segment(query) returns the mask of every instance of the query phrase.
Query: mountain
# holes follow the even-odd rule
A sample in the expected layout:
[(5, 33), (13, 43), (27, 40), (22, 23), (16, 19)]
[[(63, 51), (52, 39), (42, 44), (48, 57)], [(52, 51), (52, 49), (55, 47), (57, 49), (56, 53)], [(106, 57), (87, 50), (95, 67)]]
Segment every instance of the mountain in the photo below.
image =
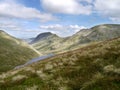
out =
[(42, 33), (37, 36), (31, 43), (34, 43), (40, 41), (40, 40), (49, 38), (51, 36), (55, 36), (55, 34), (53, 34), (50, 32), (44, 32), (46, 33)]
[(31, 59), (40, 55), (40, 53), (23, 41), (13, 37), (4, 32), (5, 31), (0, 30), (0, 73), (3, 72), (7, 71), (12, 69), (16, 66), (24, 63), (30, 59)]
[(67, 39), (66, 42), (69, 43), (67, 42), (72, 42), (71, 46), (68, 48), (72, 48), (79, 47), (81, 45), (93, 42), (95, 42), (107, 40), (114, 38), (116, 38), (120, 36), (120, 25), (118, 24), (102, 24), (104, 25), (99, 25), (91, 28), (89, 29), (85, 29), (81, 30), (72, 36)]
[(105, 24), (103, 25), (99, 25), (94, 27), (90, 29), (92, 32), (86, 36), (84, 37), (83, 41), (87, 41), (85, 40), (89, 39), (89, 41), (94, 41), (107, 40), (114, 38), (116, 38), (120, 36), (120, 25), (118, 24), (119, 25), (115, 24)]
[(34, 39), (32, 44), (34, 48), (35, 47), (36, 49), (44, 54), (53, 53), (59, 53), (75, 49), (77, 49), (77, 48), (85, 46), (87, 44), (95, 43), (101, 41), (108, 40), (114, 38), (116, 38), (120, 36), (120, 25), (118, 24), (105, 24), (101, 25), (98, 25), (89, 29), (83, 29), (78, 32), (72, 36), (64, 38), (58, 37), (57, 35), (50, 33), (44, 33), (37, 36), (35, 40)]
[(62, 48), (58, 48), (60, 44), (63, 39), (58, 36), (55, 34), (49, 33), (51, 32), (47, 32), (45, 33), (40, 34), (31, 42), (33, 46), (34, 47), (41, 52), (43, 53), (41, 54), (46, 54), (51, 53), (56, 51), (54, 50), (58, 50)]
[(115, 38), (117, 39), (108, 40), (94, 44), (88, 45), (82, 48), (57, 55), (51, 58), (46, 59), (30, 65), (20, 69), (10, 71), (1, 75), (0, 76), (0, 89), (3, 90), (51, 90), (120, 90), (120, 38)]

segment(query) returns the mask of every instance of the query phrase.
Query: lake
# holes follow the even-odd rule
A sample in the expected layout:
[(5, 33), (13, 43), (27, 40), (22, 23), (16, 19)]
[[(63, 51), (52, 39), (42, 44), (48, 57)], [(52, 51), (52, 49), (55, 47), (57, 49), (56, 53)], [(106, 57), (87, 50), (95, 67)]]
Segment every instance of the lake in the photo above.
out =
[(47, 54), (47, 55), (36, 57), (38, 58), (34, 58), (30, 60), (23, 65), (16, 66), (14, 69), (18, 69), (30, 64), (37, 62), (41, 60), (42, 60), (55, 56), (54, 54)]

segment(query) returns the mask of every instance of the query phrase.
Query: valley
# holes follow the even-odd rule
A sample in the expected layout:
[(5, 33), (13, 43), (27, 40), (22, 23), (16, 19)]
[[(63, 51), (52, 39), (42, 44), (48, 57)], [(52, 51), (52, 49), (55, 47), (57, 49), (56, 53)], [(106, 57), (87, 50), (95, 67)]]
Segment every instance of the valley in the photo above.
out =
[(120, 38), (116, 38), (116, 39), (106, 41), (91, 45), (89, 45), (83, 48), (57, 55), (51, 58), (44, 60), (40, 61), (17, 70), (12, 70), (6, 73), (0, 75), (0, 85), (1, 89), (6, 90), (15, 90), (20, 88), (20, 89), (24, 90), (28, 89), (32, 89), (37, 90), (35, 89), (50, 90), (95, 90), (104, 90), (104, 89), (108, 90), (112, 89), (113, 90), (119, 90), (120, 88), (120, 69), (120, 50)]
[(120, 0), (0, 0), (0, 90), (120, 90)]
[(5, 32), (0, 30), (0, 66), (1, 64), (0, 71), (0, 90), (55, 90), (119, 90), (120, 88), (120, 25), (118, 24), (103, 24), (105, 25), (100, 25), (93, 27), (89, 29), (83, 29), (78, 32), (72, 36), (64, 38), (58, 36), (49, 32), (39, 34), (36, 38), (32, 38), (32, 40), (29, 44), (24, 41), (21, 40), (11, 36)]

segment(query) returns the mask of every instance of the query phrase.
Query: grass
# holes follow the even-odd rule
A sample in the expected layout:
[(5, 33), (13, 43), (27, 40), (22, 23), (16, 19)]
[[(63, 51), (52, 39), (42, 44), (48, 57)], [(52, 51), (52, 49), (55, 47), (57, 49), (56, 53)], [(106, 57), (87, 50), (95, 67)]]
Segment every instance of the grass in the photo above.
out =
[[(14, 90), (18, 89), (26, 90), (29, 88), (37, 88), (33, 90), (120, 90), (120, 38), (116, 38), (116, 39), (106, 41), (95, 44), (89, 45), (80, 49), (79, 49), (54, 56), (54, 57), (41, 61), (40, 61), (37, 63), (32, 64), (26, 67), (16, 70), (15, 71), (14, 70), (7, 73), (5, 73), (6, 77), (2, 78), (0, 78), (0, 88), (4, 90)], [(18, 83), (16, 84), (12, 84), (17, 81), (14, 81), (13, 83), (12, 78), (13, 78), (17, 76), (18, 75), (24, 75), (28, 78), (26, 78)], [(17, 71), (15, 72), (18, 72), (10, 76), (9, 73)], [(4, 80), (8, 80), (8, 82), (7, 83), (1, 81), (6, 81)], [(3, 73), (2, 75), (0, 75), (2, 77)]]
[(0, 73), (5, 72), (12, 69), (16, 66), (22, 64), (23, 64), (30, 59), (38, 56), (38, 54), (33, 50), (29, 47), (30, 46), (26, 44), (22, 41), (17, 39), (10, 36), (4, 32), (0, 32)]

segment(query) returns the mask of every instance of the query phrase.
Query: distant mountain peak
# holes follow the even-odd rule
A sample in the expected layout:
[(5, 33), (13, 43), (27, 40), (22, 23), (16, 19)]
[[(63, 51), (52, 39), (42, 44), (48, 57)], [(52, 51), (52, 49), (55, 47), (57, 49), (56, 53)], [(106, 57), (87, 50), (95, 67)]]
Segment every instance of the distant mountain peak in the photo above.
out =
[(54, 35), (50, 32), (44, 32), (46, 33), (41, 33), (35, 38), (41, 38), (46, 37), (52, 35)]
[(59, 37), (57, 35), (50, 32), (43, 32), (45, 33), (41, 33), (30, 43), (34, 43), (38, 41), (49, 37), (52, 36)]

